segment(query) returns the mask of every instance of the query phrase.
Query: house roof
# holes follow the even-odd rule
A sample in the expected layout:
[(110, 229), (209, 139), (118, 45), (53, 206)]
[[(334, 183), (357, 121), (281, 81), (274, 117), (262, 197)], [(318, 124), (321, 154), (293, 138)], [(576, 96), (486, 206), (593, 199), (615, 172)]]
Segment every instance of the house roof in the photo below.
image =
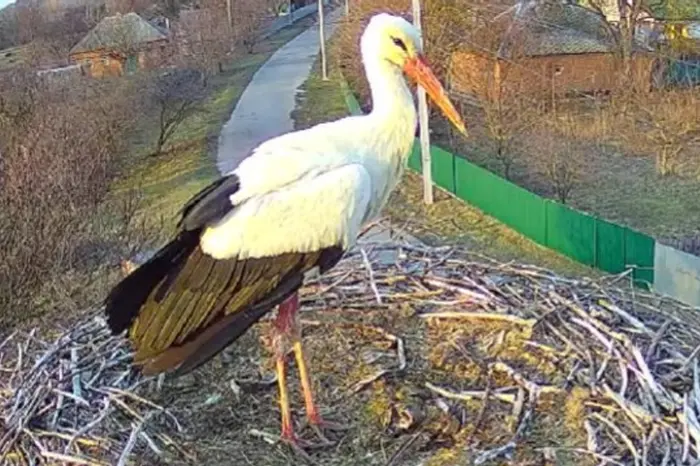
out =
[(119, 14), (105, 18), (91, 30), (71, 49), (70, 54), (107, 49), (118, 49), (127, 45), (132, 46), (160, 40), (167, 39), (165, 34), (135, 13), (131, 12), (124, 15)]
[[(552, 1), (532, 0), (520, 2), (497, 16), (489, 27), (501, 34), (495, 45), (499, 57), (512, 58), (516, 56), (536, 56), (570, 54), (611, 53), (615, 51), (616, 44), (610, 28), (602, 15), (589, 9), (564, 1)], [(638, 43), (637, 48), (644, 48)]]

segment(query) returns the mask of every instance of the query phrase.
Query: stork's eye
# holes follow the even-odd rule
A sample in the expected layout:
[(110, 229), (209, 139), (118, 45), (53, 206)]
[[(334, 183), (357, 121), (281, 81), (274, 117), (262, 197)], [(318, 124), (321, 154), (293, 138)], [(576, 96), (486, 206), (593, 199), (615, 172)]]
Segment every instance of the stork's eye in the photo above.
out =
[(399, 38), (393, 37), (392, 38), (393, 43), (399, 47), (405, 52), (407, 52), (407, 48), (403, 40)]

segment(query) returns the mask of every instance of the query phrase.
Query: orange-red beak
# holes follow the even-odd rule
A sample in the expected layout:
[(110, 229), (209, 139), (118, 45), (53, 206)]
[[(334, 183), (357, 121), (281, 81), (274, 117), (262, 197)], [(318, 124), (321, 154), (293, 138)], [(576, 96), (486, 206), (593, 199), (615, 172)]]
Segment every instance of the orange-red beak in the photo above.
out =
[(416, 57), (408, 60), (405, 64), (403, 69), (406, 75), (425, 89), (427, 94), (440, 109), (449, 121), (463, 134), (467, 134), (465, 125), (460, 115), (450, 100), (445, 90), (421, 54)]

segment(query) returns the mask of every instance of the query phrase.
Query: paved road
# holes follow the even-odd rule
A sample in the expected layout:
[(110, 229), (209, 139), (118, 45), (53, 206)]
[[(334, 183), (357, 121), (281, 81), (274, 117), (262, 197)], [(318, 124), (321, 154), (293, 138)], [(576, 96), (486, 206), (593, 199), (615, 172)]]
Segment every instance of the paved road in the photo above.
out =
[[(276, 19), (267, 27), (267, 31), (261, 36), (265, 38), (273, 34), (283, 28), (289, 25), (290, 19), (288, 16), (281, 16)], [(307, 5), (298, 9), (293, 12), (292, 17), (293, 21), (295, 22), (316, 12), (318, 8), (318, 3), (312, 3), (314, 4)]]
[[(278, 50), (270, 58), (256, 73), (239, 100), (230, 118), (223, 127), (219, 139), (217, 158), (217, 165), (220, 172), (227, 173), (234, 169), (251, 150), (263, 141), (293, 130), (294, 124), (291, 114), (295, 107), (296, 92), (308, 76), (319, 50), (319, 36), (318, 25), (314, 25)], [(326, 16), (326, 36), (330, 36), (335, 28), (335, 22), (342, 14), (342, 9), (338, 8)]]

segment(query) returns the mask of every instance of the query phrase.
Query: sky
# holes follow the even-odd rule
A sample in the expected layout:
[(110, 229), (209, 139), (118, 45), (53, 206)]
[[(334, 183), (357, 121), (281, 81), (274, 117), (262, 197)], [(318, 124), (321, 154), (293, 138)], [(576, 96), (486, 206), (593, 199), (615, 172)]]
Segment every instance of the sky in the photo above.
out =
[(0, 9), (3, 8), (11, 3), (15, 2), (13, 1), (15, 0), (0, 0)]

